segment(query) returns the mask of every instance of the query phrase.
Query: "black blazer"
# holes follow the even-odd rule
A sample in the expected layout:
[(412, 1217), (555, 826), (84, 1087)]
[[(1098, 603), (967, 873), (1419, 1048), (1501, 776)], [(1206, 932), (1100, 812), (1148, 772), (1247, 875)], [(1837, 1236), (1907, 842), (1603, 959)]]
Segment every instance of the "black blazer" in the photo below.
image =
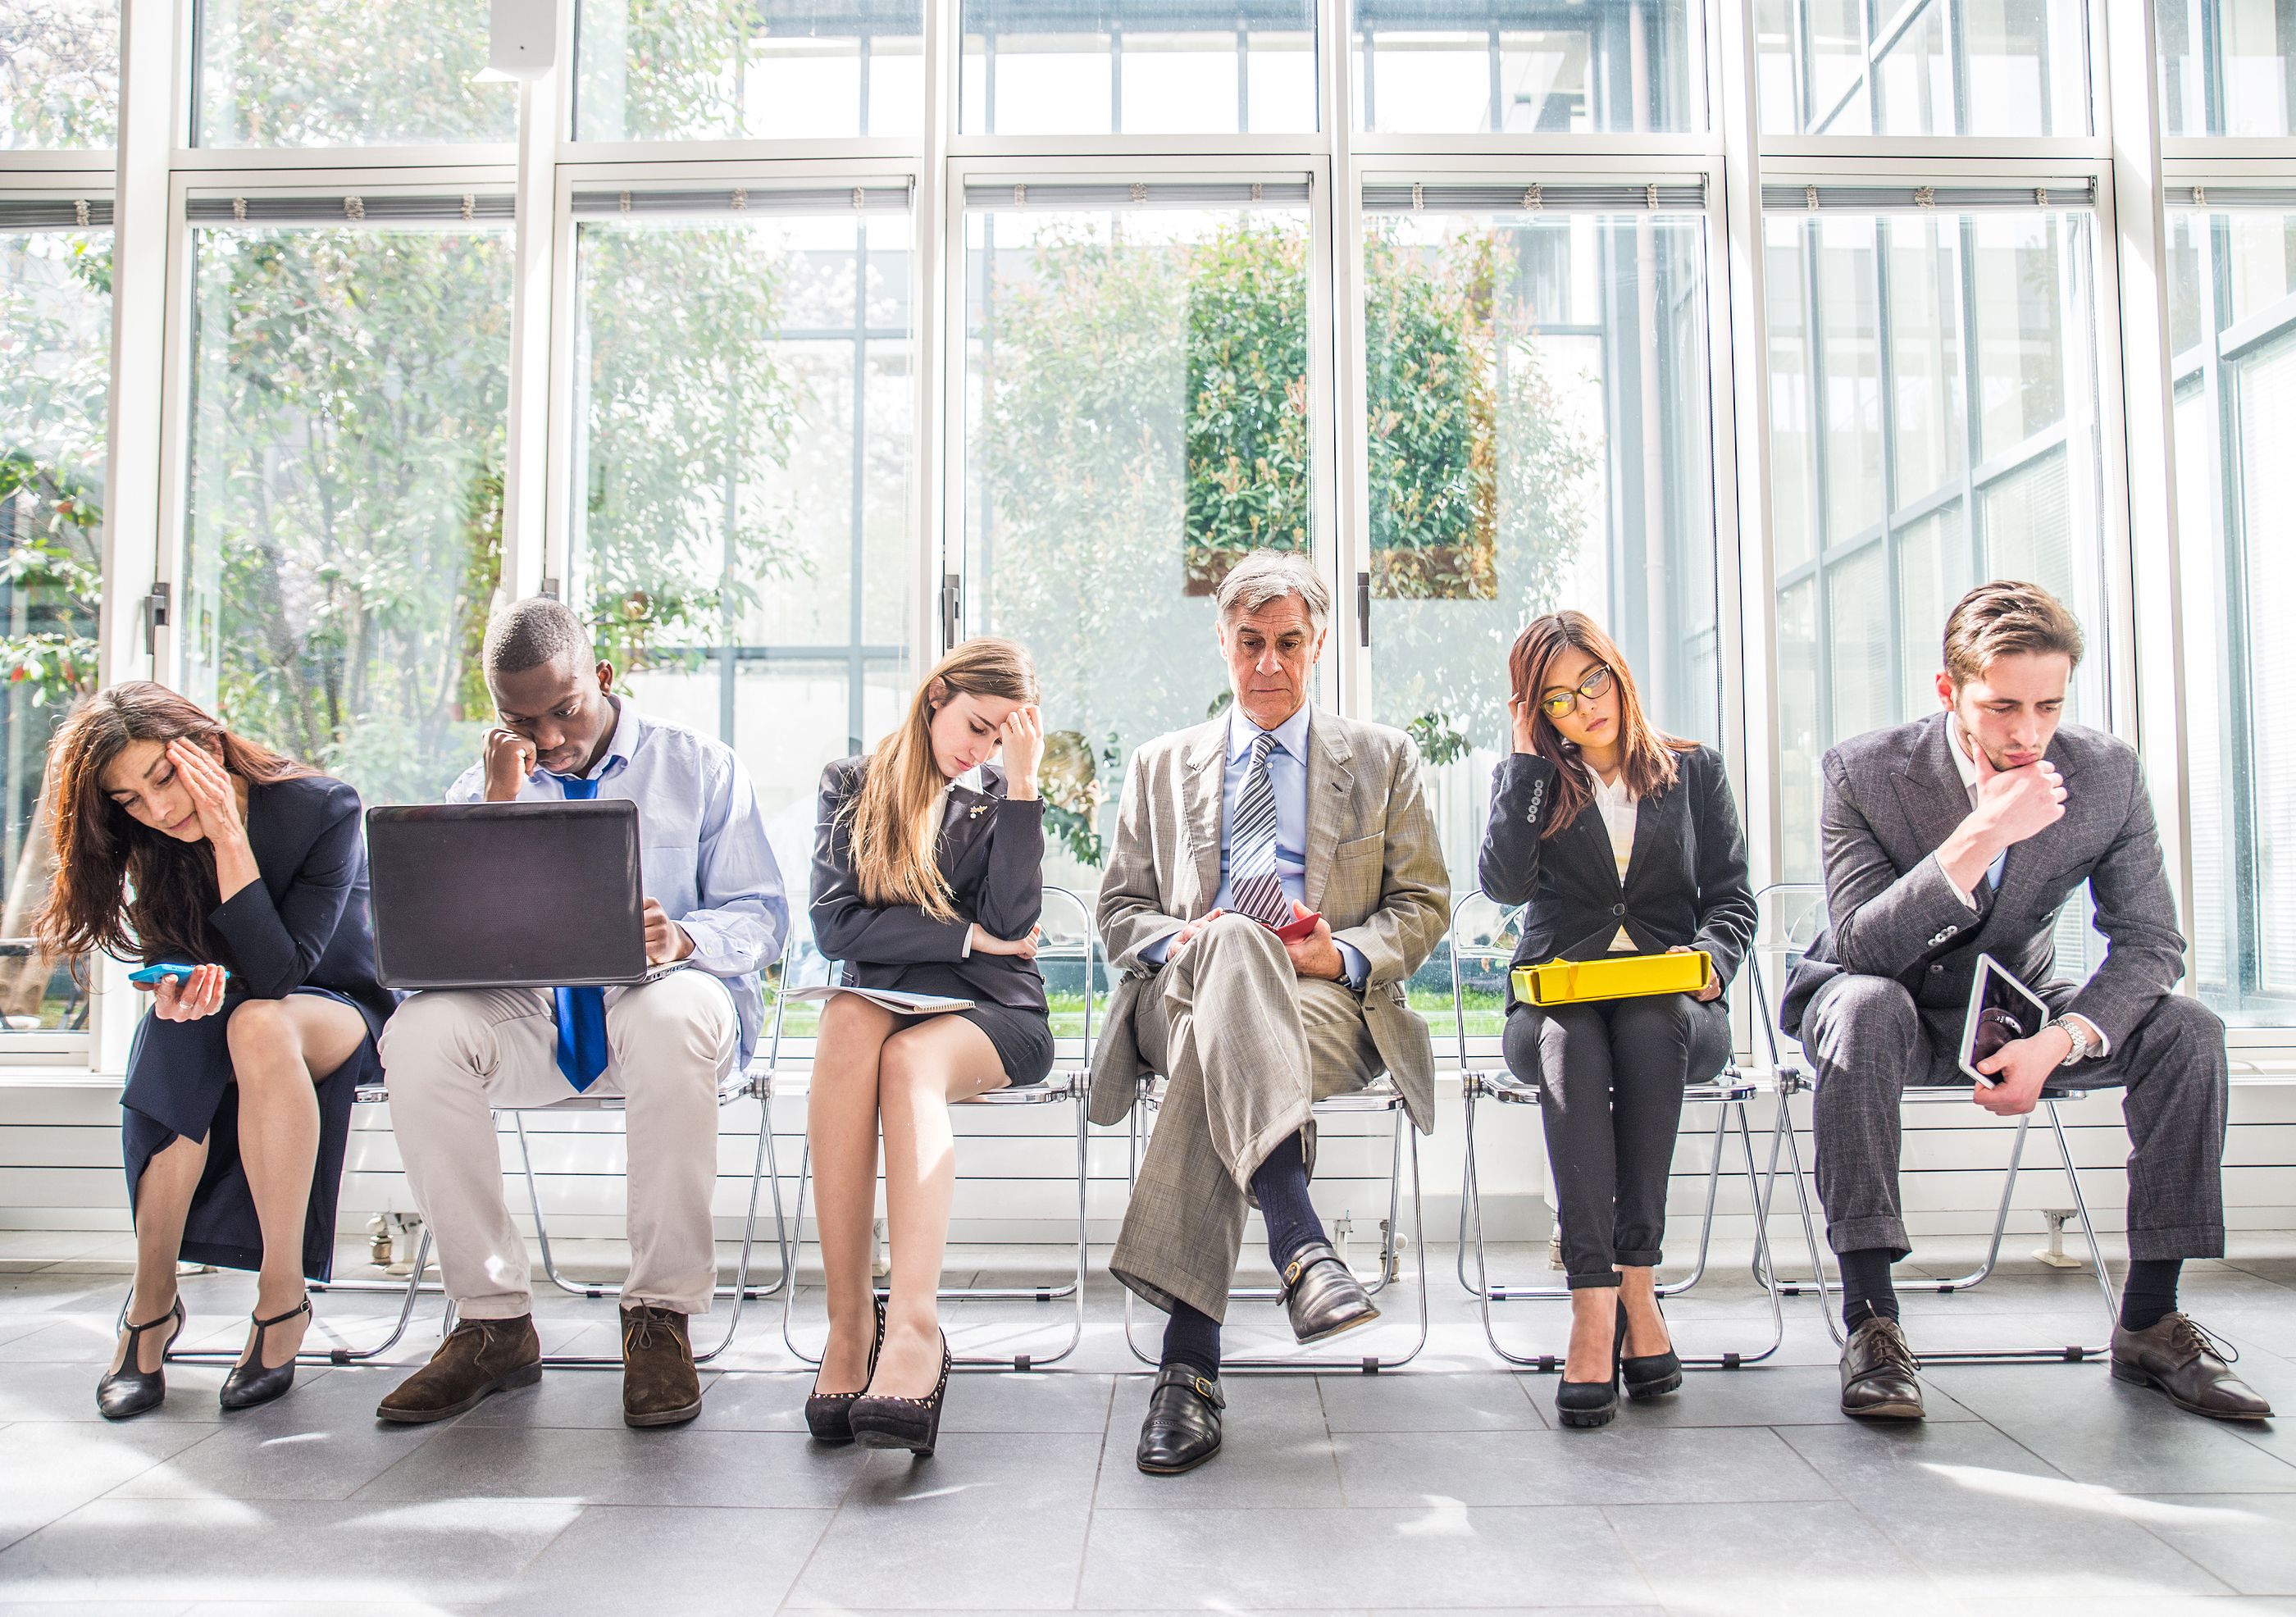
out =
[(1621, 924), (1639, 952), (1658, 953), (1679, 945), (1709, 952), (1717, 977), (1726, 985), (1733, 979), (1753, 940), (1756, 922), (1746, 849), (1721, 756), (1703, 744), (1679, 754), (1674, 786), (1639, 802), (1632, 851), (1623, 887), (1601, 812), (1590, 803), (1569, 828), (1549, 841), (1540, 837), (1555, 800), (1556, 767), (1538, 754), (1513, 753), (1496, 769), (1489, 822), (1478, 863), (1484, 894), (1503, 904), (1526, 906), (1513, 964), (1541, 964), (1557, 957), (1589, 961), (1605, 956)]
[(1045, 843), (1042, 800), (1010, 800), (1003, 770), (993, 763), (983, 767), (983, 792), (951, 789), (966, 811), (944, 825), (937, 848), (937, 863), (952, 892), (956, 918), (942, 923), (911, 905), (872, 907), (860, 895), (842, 808), (859, 791), (869, 759), (856, 756), (829, 765), (822, 778), (812, 878), (811, 921), (816, 945), (825, 956), (843, 962), (841, 981), (855, 986), (949, 995), (1046, 1014), (1044, 981), (1034, 963), (1013, 956), (964, 952), (972, 924), (1000, 939), (1025, 937), (1041, 915)]
[(132, 1196), (151, 1158), (178, 1136), (209, 1142), (209, 1158), (186, 1223), (181, 1252), (188, 1260), (253, 1269), (262, 1261), (261, 1233), (236, 1147), (236, 1093), (226, 1035), (231, 1013), (250, 998), (281, 998), (306, 987), (327, 989), (350, 1002), (366, 1018), (370, 1037), (343, 1066), (317, 1084), (322, 1125), (306, 1222), (304, 1273), (314, 1279), (327, 1278), (332, 1256), (338, 1191), (356, 1087), (381, 1074), (375, 1041), (397, 999), (376, 981), (365, 852), (359, 796), (343, 782), (316, 775), (249, 788), (245, 828), (260, 877), (208, 913), (209, 948), (184, 951), (147, 946), (144, 962), (220, 963), (232, 973), (219, 1012), (193, 1022), (163, 1022), (145, 1011), (130, 1050), (123, 1096), (123, 1160)]

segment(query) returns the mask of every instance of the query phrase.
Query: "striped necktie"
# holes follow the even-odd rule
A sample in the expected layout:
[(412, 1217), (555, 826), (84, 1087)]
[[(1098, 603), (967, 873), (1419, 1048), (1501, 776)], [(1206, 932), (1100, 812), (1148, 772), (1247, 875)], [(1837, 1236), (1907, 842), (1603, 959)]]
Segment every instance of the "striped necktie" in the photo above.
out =
[(1273, 929), (1291, 922), (1291, 906), (1282, 888), (1276, 867), (1277, 832), (1276, 806), (1268, 766), (1269, 753), (1276, 743), (1274, 735), (1264, 733), (1255, 737), (1250, 760), (1239, 797), (1234, 825), (1229, 839), (1231, 893), (1233, 907)]
[[(557, 1033), (555, 1057), (560, 1071), (577, 1092), (586, 1091), (604, 1071), (610, 1058), (603, 989), (595, 986), (556, 988), (553, 990)], [(592, 800), (598, 795), (599, 781), (578, 777), (555, 776), (569, 800)]]

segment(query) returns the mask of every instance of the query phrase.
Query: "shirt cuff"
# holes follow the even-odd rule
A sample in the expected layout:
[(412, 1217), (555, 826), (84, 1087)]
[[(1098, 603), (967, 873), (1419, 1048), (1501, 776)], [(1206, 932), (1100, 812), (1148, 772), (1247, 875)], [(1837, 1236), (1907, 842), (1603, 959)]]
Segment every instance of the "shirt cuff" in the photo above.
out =
[(959, 956), (960, 960), (969, 959), (972, 948), (972, 927), (968, 923)]
[(1146, 964), (1160, 967), (1165, 964), (1168, 956), (1172, 940), (1179, 934), (1176, 932), (1168, 934), (1141, 950), (1138, 957)]
[(1369, 968), (1367, 960), (1354, 945), (1335, 940), (1335, 946), (1342, 957), (1345, 982), (1351, 991), (1361, 993), (1367, 985)]

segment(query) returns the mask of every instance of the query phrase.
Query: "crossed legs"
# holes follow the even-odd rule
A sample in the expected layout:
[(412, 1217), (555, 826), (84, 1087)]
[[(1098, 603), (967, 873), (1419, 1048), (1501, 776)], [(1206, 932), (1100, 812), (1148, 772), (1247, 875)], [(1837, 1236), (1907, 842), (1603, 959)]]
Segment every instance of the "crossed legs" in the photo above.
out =
[[(824, 1007), (808, 1106), (808, 1132), (814, 1165), (816, 1210), (831, 1326), (816, 1390), (825, 1393), (868, 1389), (877, 1396), (922, 1397), (939, 1380), (941, 1346), (937, 1302), (954, 1191), (955, 1159), (948, 1104), (1004, 1086), (1007, 1079), (993, 1045), (980, 1030), (956, 1014), (906, 1019), (853, 995), (837, 995)], [(886, 1337), (873, 1378), (867, 1363), (874, 1331), (870, 1237), (880, 1138), (882, 1142), (891, 1270)]]
[[(315, 1086), (352, 1057), (367, 1031), (363, 1016), (347, 1005), (313, 994), (278, 999), (244, 999), (226, 1014), (227, 1044), (238, 1095), (238, 1144), (264, 1243), (254, 1315), (266, 1318), (284, 1313), (302, 1298), (304, 1229), (321, 1127)], [(135, 1324), (157, 1319), (173, 1308), (176, 1294), (176, 1269), (189, 1210), (208, 1160), (208, 1142), (178, 1137), (152, 1159), (135, 1186), (136, 1269), (127, 1317)], [(274, 1328), (266, 1341), (266, 1366), (283, 1364), (298, 1350), (309, 1320), (305, 1316)], [(141, 1339), (138, 1369), (156, 1370), (164, 1349), (165, 1333), (148, 1333)], [(126, 1350), (124, 1334), (111, 1367), (118, 1369)]]

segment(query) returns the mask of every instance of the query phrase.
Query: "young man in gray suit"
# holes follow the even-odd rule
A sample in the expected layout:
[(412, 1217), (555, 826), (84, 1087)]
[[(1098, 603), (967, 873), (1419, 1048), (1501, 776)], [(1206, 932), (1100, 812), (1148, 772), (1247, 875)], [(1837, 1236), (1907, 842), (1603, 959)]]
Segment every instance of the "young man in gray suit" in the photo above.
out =
[[(1780, 1019), (1814, 1061), (1818, 1188), (1843, 1276), (1849, 1341), (1841, 1362), (1842, 1410), (1856, 1416), (1919, 1418), (1923, 1397), (1889, 1275), (1908, 1249), (1899, 1203), (1900, 1096), (1907, 1084), (1959, 1083), (1956, 1052), (1980, 954), (1989, 954), (2048, 1003), (2054, 1019), (1979, 1063), (1997, 1082), (1972, 1088), (1972, 1101), (1997, 1116), (2029, 1114), (2048, 1079), (2076, 1065), (2085, 1086), (2120, 1084), (2129, 1137), (2128, 1226), (2131, 1260), (2111, 1353), (2114, 1377), (2161, 1389), (2179, 1408), (2221, 1419), (2266, 1419), (2270, 1408), (2228, 1370), (2216, 1343), (2176, 1307), (2180, 1262), (2224, 1253), (2221, 1175), (2228, 1071), (2221, 1022), (2196, 1001), (2173, 993), (2185, 954), (2137, 755), (2116, 737), (2060, 719), (2084, 638), (2070, 612), (2038, 586), (1997, 581), (1969, 593), (1948, 619), (1937, 689), (1944, 710), (1924, 720), (1856, 737), (1826, 754), (1821, 825), (1830, 926), (1793, 972)], [(2085, 984), (2053, 981), (2053, 929), (2064, 899), (2086, 882), (2107, 956)]]
[[(1417, 1128), (1432, 1128), (1432, 1050), (1427, 1026), (1407, 1005), (1404, 986), (1444, 933), (1449, 913), (1447, 877), (1412, 742), (1401, 732), (1312, 709), (1307, 685), (1329, 630), (1331, 592), (1303, 556), (1262, 551), (1240, 561), (1218, 590), (1218, 636), (1234, 700), (1218, 718), (1146, 743), (1133, 757), (1098, 907), (1097, 923), (1119, 980), (1094, 1059), (1090, 1116), (1103, 1126), (1122, 1121), (1137, 1099), (1142, 1074), (1161, 1072), (1168, 1084), (1110, 1267), (1119, 1281), (1171, 1316), (1136, 1461), (1150, 1474), (1184, 1473), (1212, 1457), (1220, 1444), (1219, 1335), (1250, 1194), (1262, 1211), (1292, 1331), (1305, 1343), (1372, 1320), (1377, 1309), (1332, 1249), (1308, 1197), (1314, 1143), (1310, 1102), (1392, 1074)], [(1303, 935), (1287, 941), (1275, 929), (1313, 917)]]

